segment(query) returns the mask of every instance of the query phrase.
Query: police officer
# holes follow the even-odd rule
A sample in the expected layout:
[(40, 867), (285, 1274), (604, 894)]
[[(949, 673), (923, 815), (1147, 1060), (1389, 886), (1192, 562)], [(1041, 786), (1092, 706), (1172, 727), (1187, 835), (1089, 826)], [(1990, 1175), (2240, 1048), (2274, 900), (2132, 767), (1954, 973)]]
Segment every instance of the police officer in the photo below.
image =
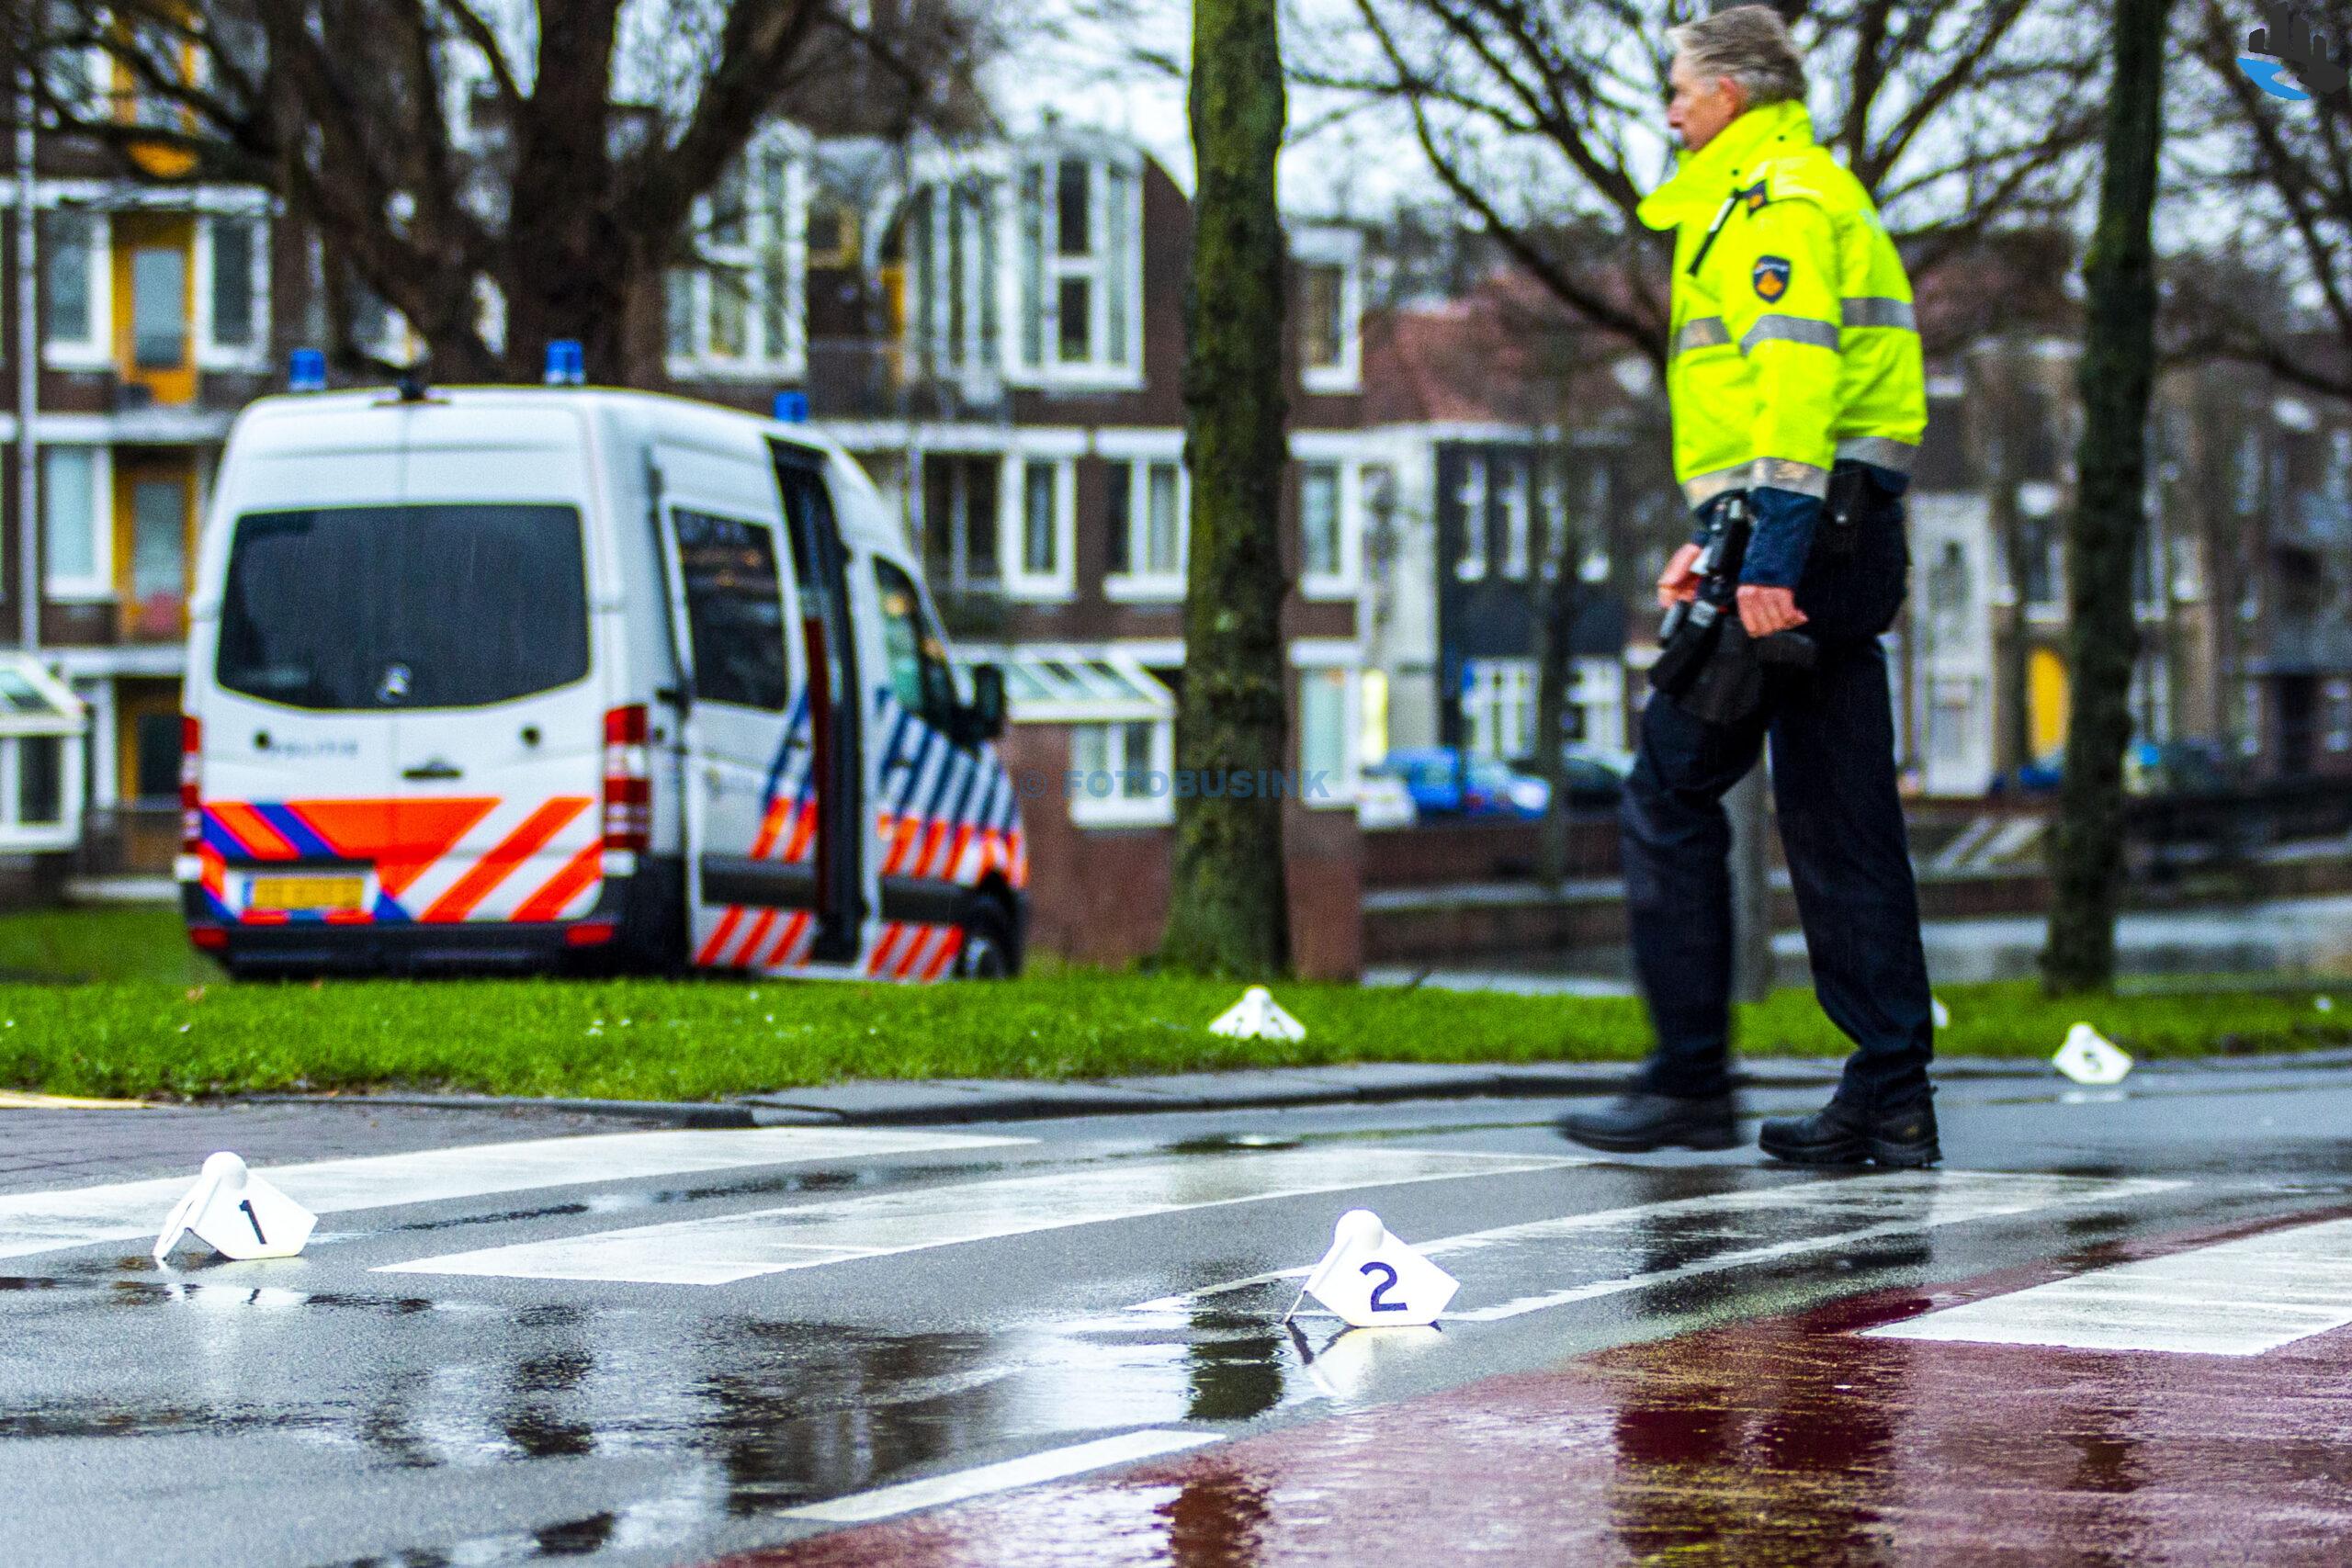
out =
[[(1922, 360), (1908, 279), (1869, 195), (1813, 138), (1803, 62), (1775, 11), (1748, 4), (1675, 29), (1668, 121), (1687, 148), (1677, 173), (1638, 209), (1644, 223), (1676, 231), (1668, 370), (1676, 474), (1706, 534), (1721, 509), (1742, 501), (1754, 528), (1731, 604), (1750, 639), (1797, 631), (1815, 645), (1811, 670), (1766, 667), (1759, 703), (1737, 719), (1697, 716), (1661, 692), (1647, 701), (1622, 822), (1633, 953), (1657, 1044), (1629, 1093), (1606, 1108), (1566, 1118), (1566, 1135), (1606, 1151), (1730, 1147), (1737, 1139), (1727, 1061), (1733, 943), (1724, 794), (1753, 767), (1769, 738), (1778, 819), (1822, 1008), (1858, 1046), (1827, 1108), (1807, 1117), (1765, 1122), (1758, 1141), (1767, 1154), (1802, 1163), (1926, 1166), (1940, 1157), (1928, 1078), (1932, 1010), (1895, 773), (1888, 669), (1878, 638), (1892, 624), (1905, 592), (1908, 565), (1900, 498), (1926, 420)], [(1700, 544), (1679, 548), (1657, 584), (1662, 606), (1699, 592)]]

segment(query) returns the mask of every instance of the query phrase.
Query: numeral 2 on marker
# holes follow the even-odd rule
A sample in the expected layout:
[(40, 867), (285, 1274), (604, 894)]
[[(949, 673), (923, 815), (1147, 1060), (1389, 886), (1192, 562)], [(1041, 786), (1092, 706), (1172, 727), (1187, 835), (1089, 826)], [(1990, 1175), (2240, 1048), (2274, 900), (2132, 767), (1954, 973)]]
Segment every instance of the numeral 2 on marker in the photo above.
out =
[(1374, 1261), (1363, 1264), (1359, 1272), (1367, 1277), (1377, 1275), (1381, 1277), (1371, 1292), (1368, 1305), (1374, 1312), (1392, 1311), (1402, 1312), (1410, 1310), (1407, 1303), (1385, 1301), (1385, 1294), (1397, 1284), (1397, 1276), (1394, 1268), (1383, 1262)]

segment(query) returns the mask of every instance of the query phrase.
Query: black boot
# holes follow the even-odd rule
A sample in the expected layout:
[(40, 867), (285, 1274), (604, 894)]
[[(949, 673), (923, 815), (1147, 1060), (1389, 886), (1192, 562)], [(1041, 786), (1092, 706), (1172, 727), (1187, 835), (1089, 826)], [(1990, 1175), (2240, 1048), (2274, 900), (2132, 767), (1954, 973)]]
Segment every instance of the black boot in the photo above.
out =
[(1872, 1161), (1890, 1168), (1917, 1168), (1934, 1165), (1941, 1159), (1935, 1116), (1931, 1101), (1924, 1097), (1894, 1109), (1867, 1112), (1834, 1097), (1826, 1109), (1806, 1117), (1766, 1120), (1760, 1130), (1758, 1143), (1764, 1153), (1782, 1161), (1809, 1165), (1858, 1165)]
[(1670, 1146), (1715, 1151), (1735, 1146), (1738, 1141), (1733, 1097), (1729, 1094), (1688, 1100), (1639, 1090), (1623, 1095), (1602, 1109), (1568, 1114), (1558, 1124), (1563, 1136), (1584, 1145), (1609, 1152), (1637, 1153)]

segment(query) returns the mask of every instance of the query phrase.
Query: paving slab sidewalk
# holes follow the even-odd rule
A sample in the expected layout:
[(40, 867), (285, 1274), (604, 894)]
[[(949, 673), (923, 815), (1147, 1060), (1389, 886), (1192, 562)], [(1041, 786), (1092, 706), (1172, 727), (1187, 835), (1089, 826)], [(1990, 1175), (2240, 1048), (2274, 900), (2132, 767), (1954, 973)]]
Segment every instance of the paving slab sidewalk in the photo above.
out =
[[(1182, 1112), (1468, 1098), (1563, 1098), (1613, 1093), (1625, 1082), (1631, 1063), (1466, 1064), (1375, 1063), (1075, 1080), (862, 1080), (751, 1095), (722, 1102), (670, 1102), (387, 1094), (328, 1097), (248, 1097), (243, 1103), (291, 1103), (491, 1110), (526, 1109), (704, 1126), (955, 1123), (1125, 1113)], [(2352, 1050), (2143, 1062), (2139, 1074), (2352, 1066)], [(1825, 1057), (1750, 1058), (1740, 1075), (1746, 1086), (1766, 1089), (1823, 1089), (1836, 1083), (1843, 1060)], [(1953, 1058), (1939, 1059), (1934, 1070), (1942, 1080), (2002, 1078), (2057, 1082), (2053, 1068), (2039, 1058)]]

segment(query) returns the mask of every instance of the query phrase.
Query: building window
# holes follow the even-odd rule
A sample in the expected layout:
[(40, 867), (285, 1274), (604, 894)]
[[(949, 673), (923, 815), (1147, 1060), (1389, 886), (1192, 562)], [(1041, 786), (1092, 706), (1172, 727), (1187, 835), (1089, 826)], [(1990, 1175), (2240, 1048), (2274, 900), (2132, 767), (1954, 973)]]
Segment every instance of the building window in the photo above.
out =
[(1019, 367), (1048, 379), (1127, 380), (1140, 374), (1140, 327), (1135, 312), (1139, 291), (1140, 181), (1136, 170), (1124, 162), (1069, 156), (1023, 165), (1019, 175), (1016, 229), (1019, 261)]
[(1165, 720), (1128, 720), (1073, 725), (1070, 731), (1069, 794), (1071, 820), (1081, 825), (1148, 825), (1172, 820), (1172, 725)]
[(797, 375), (802, 364), (800, 164), (796, 155), (774, 142), (756, 145), (694, 205), (695, 265), (673, 269), (666, 279), (667, 349), (672, 375), (772, 379)]
[(1493, 482), (1501, 516), (1502, 535), (1501, 575), (1508, 580), (1523, 581), (1528, 578), (1530, 567), (1530, 503), (1528, 467), (1522, 458), (1502, 457), (1495, 459)]
[(1304, 370), (1329, 370), (1343, 365), (1346, 335), (1346, 270), (1338, 265), (1317, 264), (1301, 266), (1299, 273), (1300, 359)]
[(1461, 475), (1454, 499), (1461, 517), (1462, 545), (1454, 572), (1461, 581), (1481, 581), (1487, 575), (1489, 525), (1487, 511), (1487, 463), (1481, 456), (1468, 455), (1462, 458)]
[(912, 307), (910, 321), (910, 345), (922, 372), (933, 376), (995, 370), (999, 364), (998, 229), (1001, 181), (966, 178), (930, 186), (917, 193), (909, 214), (906, 243)]
[(187, 362), (187, 254), (177, 245), (155, 245), (134, 248), (130, 257), (132, 364), (139, 370), (171, 370), (182, 368)]
[(1341, 571), (1341, 516), (1339, 467), (1330, 463), (1308, 463), (1300, 469), (1300, 511), (1304, 571), (1310, 580), (1336, 578)]
[(1361, 261), (1363, 239), (1359, 231), (1340, 227), (1295, 227), (1291, 233), (1294, 287), (1293, 308), (1301, 388), (1309, 393), (1349, 394), (1361, 389), (1361, 362), (1359, 323), (1362, 313)]
[(926, 575), (934, 587), (959, 591), (996, 588), (1001, 578), (1000, 549), (1000, 459), (992, 456), (933, 455), (924, 460), (922, 530)]
[(1187, 476), (1179, 461), (1115, 462), (1110, 468), (1109, 525), (1113, 575), (1126, 581), (1105, 585), (1115, 594), (1122, 590), (1140, 595), (1168, 596), (1182, 592), (1186, 562), (1186, 509), (1189, 503)]
[(1352, 805), (1353, 792), (1350, 784), (1349, 747), (1351, 729), (1348, 703), (1350, 672), (1342, 669), (1311, 668), (1299, 671), (1298, 746), (1301, 798), (1308, 805)]
[(90, 214), (54, 209), (40, 215), (38, 243), (41, 266), (40, 288), (46, 356), (54, 363), (98, 362), (106, 354), (107, 283), (105, 220)]
[(199, 296), (203, 304), (202, 338), (209, 358), (242, 360), (256, 357), (266, 332), (264, 318), (267, 295), (266, 228), (261, 221), (241, 215), (216, 215), (204, 220), (198, 263), (203, 273)]
[(1004, 531), (1012, 552), (1007, 572), (1011, 591), (1017, 596), (1031, 598), (1064, 598), (1072, 591), (1075, 536), (1076, 471), (1074, 460), (1017, 456), (1006, 460)]
[(1534, 662), (1528, 660), (1467, 660), (1464, 670), (1463, 708), (1466, 749), (1471, 754), (1510, 761), (1526, 756), (1532, 748), (1536, 687)]
[(94, 446), (50, 446), (42, 449), (40, 469), (43, 566), (49, 594), (61, 599), (98, 599), (111, 596), (111, 522), (107, 493), (111, 488), (107, 450)]

